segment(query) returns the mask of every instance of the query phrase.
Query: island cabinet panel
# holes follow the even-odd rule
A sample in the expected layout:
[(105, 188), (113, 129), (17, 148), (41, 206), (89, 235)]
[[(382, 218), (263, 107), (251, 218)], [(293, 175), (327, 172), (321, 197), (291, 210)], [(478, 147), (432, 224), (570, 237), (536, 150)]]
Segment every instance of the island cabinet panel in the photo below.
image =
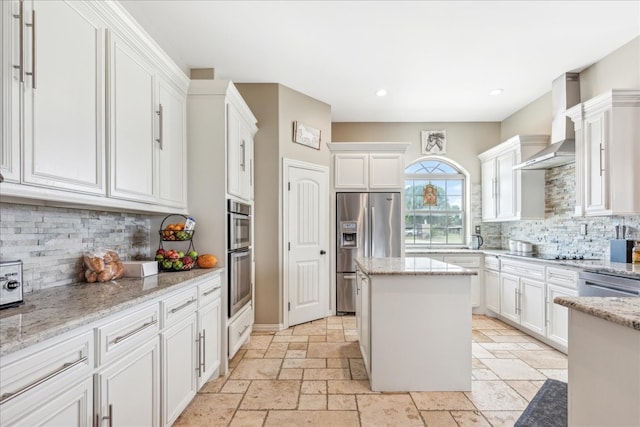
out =
[(568, 426), (640, 426), (640, 330), (611, 321), (571, 308), (569, 312), (569, 335), (570, 351), (568, 355)]
[(360, 325), (361, 339), (366, 339), (367, 330), (365, 324), (368, 317), (370, 328), (370, 342), (360, 343), (364, 358), (370, 357), (368, 368), (372, 391), (471, 391), (471, 293), (470, 276), (424, 275), (367, 275), (360, 279), (361, 305)]

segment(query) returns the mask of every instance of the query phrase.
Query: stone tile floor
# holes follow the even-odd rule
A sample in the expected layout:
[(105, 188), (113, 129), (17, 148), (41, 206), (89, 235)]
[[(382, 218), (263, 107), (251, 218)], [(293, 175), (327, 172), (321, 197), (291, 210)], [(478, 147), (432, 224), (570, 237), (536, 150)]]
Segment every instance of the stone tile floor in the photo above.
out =
[(473, 369), (472, 392), (374, 393), (370, 391), (366, 373), (357, 343), (355, 316), (331, 317), (300, 325), (275, 333), (255, 332), (230, 363), (230, 373), (207, 383), (177, 420), (175, 426), (403, 426), (512, 426), (546, 379), (551, 378), (567, 381), (567, 356), (499, 320), (474, 314), (472, 339)]

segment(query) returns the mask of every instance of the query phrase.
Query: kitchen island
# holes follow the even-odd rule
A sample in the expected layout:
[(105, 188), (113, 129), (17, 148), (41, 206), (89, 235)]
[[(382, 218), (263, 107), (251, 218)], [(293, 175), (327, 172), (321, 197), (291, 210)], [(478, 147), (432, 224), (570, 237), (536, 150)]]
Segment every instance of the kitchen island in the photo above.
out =
[(471, 391), (472, 354), (471, 349), (472, 314), (471, 309), (471, 276), (476, 275), (475, 271), (425, 257), (409, 257), (405, 258), (357, 258), (357, 285), (356, 320), (361, 351), (372, 391)]
[(557, 297), (554, 302), (569, 308), (568, 399), (568, 424), (583, 426), (640, 426), (640, 297)]

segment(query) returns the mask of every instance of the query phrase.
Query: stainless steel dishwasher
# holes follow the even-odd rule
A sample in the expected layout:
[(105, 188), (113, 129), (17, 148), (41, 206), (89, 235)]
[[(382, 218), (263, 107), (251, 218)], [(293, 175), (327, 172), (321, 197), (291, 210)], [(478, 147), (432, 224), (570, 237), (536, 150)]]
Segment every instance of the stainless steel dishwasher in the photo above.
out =
[(578, 284), (578, 296), (611, 297), (636, 297), (640, 296), (640, 279), (636, 279), (628, 277), (601, 273), (589, 272), (580, 272)]

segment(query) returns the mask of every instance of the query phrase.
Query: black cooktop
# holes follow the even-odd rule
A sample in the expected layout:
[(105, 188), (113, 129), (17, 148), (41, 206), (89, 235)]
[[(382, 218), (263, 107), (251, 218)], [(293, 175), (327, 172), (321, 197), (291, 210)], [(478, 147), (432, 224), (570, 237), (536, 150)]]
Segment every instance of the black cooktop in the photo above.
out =
[(574, 254), (568, 255), (539, 254), (535, 253), (509, 252), (505, 253), (508, 255), (546, 260), (555, 260), (559, 261), (574, 260), (597, 260), (597, 258), (586, 257), (583, 255), (578, 255)]

